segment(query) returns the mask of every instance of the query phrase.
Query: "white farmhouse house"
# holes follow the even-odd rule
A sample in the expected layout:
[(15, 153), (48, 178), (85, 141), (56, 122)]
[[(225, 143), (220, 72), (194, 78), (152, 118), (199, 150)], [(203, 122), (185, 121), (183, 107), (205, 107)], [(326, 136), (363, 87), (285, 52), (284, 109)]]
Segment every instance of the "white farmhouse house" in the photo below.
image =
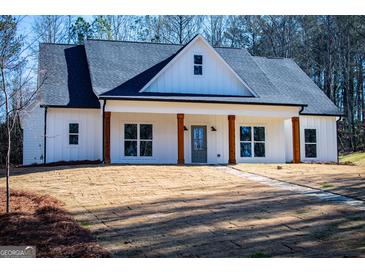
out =
[(177, 45), (141, 42), (87, 40), (84, 45), (41, 44), (40, 48), (38, 81), (40, 89), (37, 99), (22, 118), (22, 126), (24, 130), (24, 150), (23, 161), (25, 165), (69, 161), (99, 160), (108, 163), (181, 164), (207, 163), (214, 164), (261, 162), (337, 162), (337, 147), (336, 122), (342, 113), (297, 65), (292, 59), (256, 57), (249, 54), (246, 49), (228, 48), (213, 48), (200, 34), (184, 45)]

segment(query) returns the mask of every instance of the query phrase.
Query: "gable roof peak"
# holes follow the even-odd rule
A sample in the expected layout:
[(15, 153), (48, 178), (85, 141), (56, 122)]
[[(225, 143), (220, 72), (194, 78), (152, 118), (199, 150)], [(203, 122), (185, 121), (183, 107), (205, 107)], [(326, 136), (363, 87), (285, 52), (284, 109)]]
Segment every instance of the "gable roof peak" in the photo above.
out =
[(232, 67), (228, 64), (216, 50), (201, 34), (196, 34), (192, 39), (179, 49), (176, 53), (169, 57), (163, 65), (156, 73), (139, 91), (139, 94), (143, 92), (165, 71), (183, 54), (187, 51), (189, 47), (199, 40), (201, 41), (207, 46), (208, 50), (212, 51), (213, 53), (219, 60), (236, 78), (243, 86), (247, 88), (250, 93), (255, 97), (258, 97), (258, 94), (242, 79)]

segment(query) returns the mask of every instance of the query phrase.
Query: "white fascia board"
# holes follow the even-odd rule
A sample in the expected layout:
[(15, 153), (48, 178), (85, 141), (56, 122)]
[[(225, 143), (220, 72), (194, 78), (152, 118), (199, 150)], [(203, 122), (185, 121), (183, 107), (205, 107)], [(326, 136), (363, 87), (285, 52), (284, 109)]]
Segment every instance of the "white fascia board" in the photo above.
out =
[(186, 114), (209, 115), (229, 115), (252, 116), (286, 118), (290, 118), (294, 116), (298, 116), (299, 111), (302, 107), (294, 106), (282, 106), (260, 105), (238, 104), (197, 103), (181, 102), (168, 102), (136, 101), (123, 101), (113, 100), (108, 102), (105, 111), (131, 113), (150, 113), (171, 114), (182, 113)]

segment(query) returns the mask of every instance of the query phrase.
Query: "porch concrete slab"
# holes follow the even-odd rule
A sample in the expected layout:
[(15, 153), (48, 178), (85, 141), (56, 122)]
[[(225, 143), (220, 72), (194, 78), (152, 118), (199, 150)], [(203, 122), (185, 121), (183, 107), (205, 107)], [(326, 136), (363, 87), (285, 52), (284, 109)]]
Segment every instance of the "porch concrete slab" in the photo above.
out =
[[(71, 212), (81, 225), (89, 229), (99, 242), (117, 257), (344, 257), (348, 256), (365, 257), (365, 212), (356, 206), (314, 196), (304, 192), (287, 189), (227, 172), (222, 167), (208, 166), (102, 166), (97, 165), (64, 167), (16, 169), (10, 185), (14, 188), (52, 195), (62, 201), (66, 209)], [(0, 178), (0, 183), (4, 183), (4, 178)]]

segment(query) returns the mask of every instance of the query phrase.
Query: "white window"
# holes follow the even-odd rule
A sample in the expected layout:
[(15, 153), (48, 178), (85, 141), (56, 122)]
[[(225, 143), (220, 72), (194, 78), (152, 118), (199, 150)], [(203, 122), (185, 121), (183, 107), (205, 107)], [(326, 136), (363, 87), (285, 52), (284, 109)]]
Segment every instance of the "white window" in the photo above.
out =
[(153, 133), (153, 129), (152, 124), (124, 124), (124, 156), (144, 157), (148, 157), (152, 156)]
[(305, 139), (305, 157), (308, 158), (317, 158), (317, 148), (316, 133), (316, 129), (304, 129)]
[(69, 123), (69, 145), (78, 145), (79, 143), (79, 124), (77, 123)]
[(245, 126), (241, 126), (240, 129), (240, 157), (265, 157), (265, 127), (257, 127)]
[(194, 55), (194, 75), (202, 75), (203, 73), (203, 56), (201, 55)]

